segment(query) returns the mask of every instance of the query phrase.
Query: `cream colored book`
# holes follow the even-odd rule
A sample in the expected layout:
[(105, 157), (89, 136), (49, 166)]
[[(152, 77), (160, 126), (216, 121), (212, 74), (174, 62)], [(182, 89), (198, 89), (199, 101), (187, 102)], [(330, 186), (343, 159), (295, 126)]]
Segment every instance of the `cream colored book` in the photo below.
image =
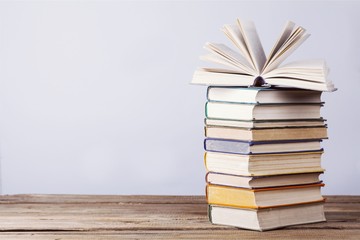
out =
[(328, 78), (328, 69), (324, 60), (314, 60), (298, 61), (281, 65), (288, 56), (293, 52), (310, 36), (303, 27), (297, 26), (291, 21), (287, 22), (278, 39), (269, 54), (266, 56), (253, 22), (240, 20), (238, 19), (234, 25), (225, 25), (222, 30), (233, 44), (236, 50), (230, 48), (224, 44), (210, 43), (205, 43), (205, 49), (209, 51), (208, 55), (202, 57), (203, 60), (218, 64), (224, 66), (223, 68), (203, 68), (196, 70), (193, 76), (192, 83), (196, 84), (216, 86), (261, 86), (268, 85), (289, 87), (314, 90), (319, 91), (332, 91), (336, 90), (333, 84)]
[(280, 207), (258, 209), (240, 208), (236, 208), (213, 205), (209, 205), (209, 209), (208, 212), (210, 221), (214, 224), (224, 225), (259, 231), (264, 231), (293, 225), (311, 223), (327, 221), (326, 220), (324, 212), (323, 202), (311, 203)]
[(266, 128), (270, 128), (293, 127), (324, 127), (326, 126), (325, 122), (326, 120), (322, 118), (317, 119), (287, 120), (246, 120), (248, 121), (234, 120), (214, 119), (204, 118), (204, 122), (206, 126), (213, 126), (228, 127), (251, 128), (257, 129)]
[(224, 174), (246, 176), (264, 176), (288, 174), (323, 172), (324, 170), (321, 166), (321, 157), (323, 153), (322, 151), (316, 151), (314, 152), (282, 153), (246, 155), (240, 154), (233, 154), (217, 152), (206, 152), (204, 156), (205, 167), (208, 172), (220, 173)]
[(286, 140), (298, 140), (319, 139), (323, 139), (328, 138), (327, 131), (327, 127), (296, 127), (274, 128), (251, 129), (231, 127), (205, 126), (205, 137), (211, 138), (226, 139), (234, 140), (253, 141), (263, 141)]
[(213, 172), (207, 172), (206, 177), (206, 181), (208, 184), (234, 187), (251, 189), (262, 188), (276, 187), (287, 186), (302, 185), (309, 184), (313, 184), (321, 182), (319, 177), (323, 172), (306, 173), (290, 174), (273, 175), (265, 176), (247, 176), (226, 174)]
[(291, 120), (314, 119), (318, 119), (321, 117), (320, 112), (322, 104), (244, 104), (238, 103), (216, 102), (208, 101), (205, 106), (205, 112), (206, 118), (220, 119), (227, 120)]

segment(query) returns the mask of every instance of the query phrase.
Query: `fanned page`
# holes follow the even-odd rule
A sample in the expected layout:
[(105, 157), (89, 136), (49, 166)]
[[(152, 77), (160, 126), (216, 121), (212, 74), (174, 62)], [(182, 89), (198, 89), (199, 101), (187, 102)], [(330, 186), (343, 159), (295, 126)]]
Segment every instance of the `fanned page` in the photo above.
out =
[(254, 64), (257, 71), (257, 75), (260, 75), (264, 65), (266, 61), (266, 57), (261, 43), (255, 27), (254, 23), (250, 21), (243, 21), (237, 20), (241, 32), (244, 38), (245, 42), (250, 54), (252, 60)]
[(269, 63), (269, 61), (273, 59), (274, 56), (285, 43), (288, 39), (293, 31), (293, 30), (295, 26), (294, 22), (288, 21), (285, 26), (280, 37), (279, 37), (277, 41), (267, 58), (267, 60), (265, 64), (264, 65), (263, 70), (266, 68)]
[(228, 63), (224, 65), (232, 65), (238, 68), (239, 68), (240, 72), (249, 73), (255, 73), (253, 69), (249, 66), (245, 58), (240, 54), (231, 49), (225, 45), (223, 44), (206, 43), (205, 48), (206, 49), (210, 51), (214, 56), (215, 57), (219, 58)]
[(222, 30), (225, 34), (230, 40), (237, 48), (240, 52), (240, 53), (246, 60), (249, 66), (251, 66), (252, 69), (255, 73), (255, 65), (254, 65), (250, 55), (249, 51), (247, 47), (243, 36), (239, 29), (238, 25), (225, 25)]
[(288, 56), (292, 53), (310, 36), (309, 34), (305, 34), (305, 30), (301, 28), (297, 28), (294, 33), (291, 34), (289, 38), (284, 44), (278, 51), (275, 55), (269, 62), (265, 69), (263, 70), (263, 74), (267, 73), (278, 67)]

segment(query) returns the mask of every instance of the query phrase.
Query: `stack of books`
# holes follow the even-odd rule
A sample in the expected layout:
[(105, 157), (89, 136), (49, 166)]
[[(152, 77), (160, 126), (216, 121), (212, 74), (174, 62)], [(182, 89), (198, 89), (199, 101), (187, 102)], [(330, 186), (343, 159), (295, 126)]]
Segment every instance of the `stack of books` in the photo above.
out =
[(223, 224), (258, 230), (266, 230), (288, 225), (324, 221), (323, 200), (320, 189), (323, 185), (319, 179), (319, 175), (324, 171), (321, 167), (321, 156), (323, 152), (320, 145), (321, 140), (327, 138), (327, 130), (324, 120), (320, 117), (321, 99), (321, 92), (304, 90), (267, 88), (208, 87), (208, 100), (206, 104), (205, 135), (205, 164), (208, 172), (206, 178), (208, 184), (206, 190), (209, 207), (209, 219), (216, 224)]
[(240, 51), (241, 55), (221, 44), (207, 44), (212, 54), (205, 58), (234, 69), (201, 69), (196, 71), (193, 78), (193, 83), (210, 85), (207, 92), (207, 99), (205, 111), (205, 163), (207, 171), (206, 180), (206, 195), (209, 206), (209, 218), (212, 223), (262, 231), (292, 225), (325, 221), (323, 206), (324, 199), (321, 194), (322, 182), (319, 177), (324, 170), (321, 166), (321, 157), (323, 153), (321, 141), (327, 138), (327, 126), (320, 112), (324, 104), (321, 100), (322, 91), (335, 91), (334, 85), (326, 78), (326, 66), (318, 61), (299, 62), (283, 68), (278, 67), (279, 63), (306, 38), (305, 30), (288, 22), (268, 58), (262, 56), (262, 49), (255, 28), (251, 22), (242, 22), (238, 20), (236, 25), (224, 26), (224, 31)]

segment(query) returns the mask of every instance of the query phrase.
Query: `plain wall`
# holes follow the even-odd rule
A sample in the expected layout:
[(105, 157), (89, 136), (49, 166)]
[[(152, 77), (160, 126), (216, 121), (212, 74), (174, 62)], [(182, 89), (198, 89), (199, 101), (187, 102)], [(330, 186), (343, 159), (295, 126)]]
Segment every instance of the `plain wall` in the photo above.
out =
[(340, 1), (270, 2), (251, 1), (143, 2), (137, 1), (77, 2), (65, 1), (11, 2), (1, 1), (0, 6), (0, 132), (1, 182), (2, 194), (29, 193), (129, 194), (204, 194), (203, 133), (204, 106), (206, 87), (189, 85), (194, 70), (199, 66), (207, 66), (198, 59), (205, 52), (202, 47), (206, 41), (230, 44), (220, 29), (225, 23), (233, 23), (237, 17), (254, 21), (265, 49), (269, 51), (287, 20), (291, 20), (306, 28), (313, 35), (287, 60), (321, 58), (326, 60), (331, 70), (329, 75), (339, 90), (333, 93), (324, 93), (323, 98), (326, 103), (322, 111), (322, 116), (328, 120), (330, 139), (323, 142), (324, 149), (323, 166), (327, 169), (322, 178), (326, 184), (322, 194), (360, 194), (360, 152), (358, 148), (360, 87), (360, 3)]

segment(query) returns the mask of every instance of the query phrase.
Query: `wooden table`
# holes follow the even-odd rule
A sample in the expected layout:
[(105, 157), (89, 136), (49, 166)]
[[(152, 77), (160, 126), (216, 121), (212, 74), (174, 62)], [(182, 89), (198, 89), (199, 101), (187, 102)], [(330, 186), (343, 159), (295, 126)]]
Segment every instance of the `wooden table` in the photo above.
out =
[(210, 224), (207, 219), (207, 207), (203, 196), (118, 196), (96, 195), (6, 195), (0, 197), (0, 239), (54, 239), (175, 239), (306, 239), (360, 239), (360, 196), (327, 196), (327, 201), (325, 207), (328, 222), (294, 226), (266, 232), (258, 232), (238, 229), (232, 227), (218, 226)]

